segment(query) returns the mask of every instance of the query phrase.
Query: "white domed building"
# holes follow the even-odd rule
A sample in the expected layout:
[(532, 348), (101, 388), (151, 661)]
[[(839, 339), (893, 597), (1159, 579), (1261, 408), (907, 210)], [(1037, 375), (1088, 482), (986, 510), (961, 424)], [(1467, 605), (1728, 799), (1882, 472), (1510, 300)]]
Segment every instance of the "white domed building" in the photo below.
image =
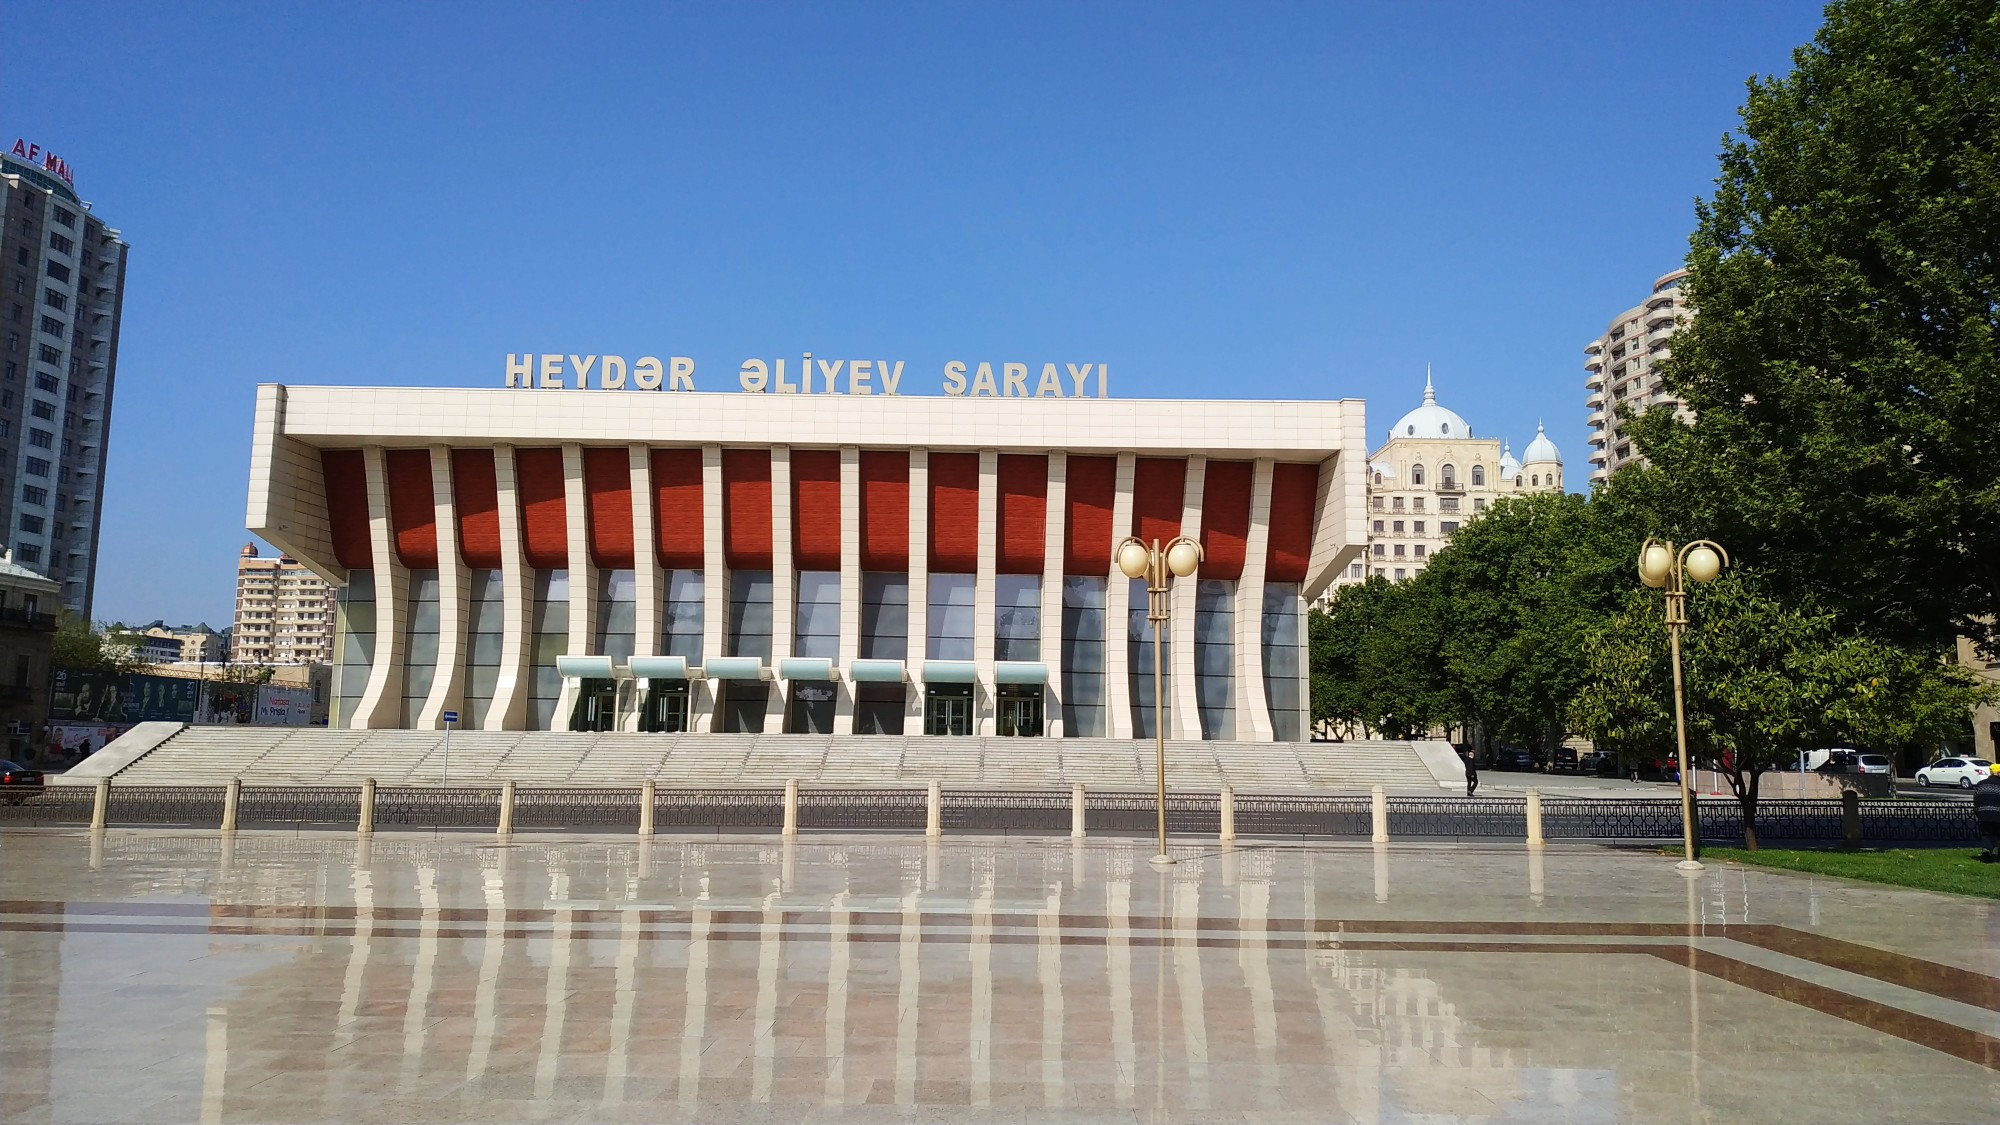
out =
[(1422, 402), (1388, 429), (1385, 442), (1370, 455), (1368, 479), (1369, 535), (1364, 555), (1337, 578), (1336, 585), (1352, 584), (1377, 575), (1397, 581), (1415, 576), (1460, 527), (1504, 496), (1563, 489), (1562, 456), (1541, 426), (1517, 461), (1509, 444), (1496, 437), (1478, 437), (1460, 415), (1439, 403), (1428, 372)]

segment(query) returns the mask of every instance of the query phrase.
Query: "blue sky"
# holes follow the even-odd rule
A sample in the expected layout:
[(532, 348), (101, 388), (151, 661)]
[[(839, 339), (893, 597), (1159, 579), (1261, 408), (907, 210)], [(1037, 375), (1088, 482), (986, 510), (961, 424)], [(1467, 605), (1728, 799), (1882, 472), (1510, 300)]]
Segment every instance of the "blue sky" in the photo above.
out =
[(0, 132), (36, 141), (69, 159), (81, 194), (132, 243), (96, 600), (99, 618), (227, 621), (242, 530), (253, 386), (259, 382), (484, 386), (499, 381), (506, 351), (693, 355), (702, 389), (731, 389), (742, 357), (815, 354), (906, 358), (906, 388), (934, 394), (945, 360), (1108, 362), (1118, 397), (1367, 398), (1371, 441), (1420, 396), (1425, 364), (1476, 432), (1525, 442), (1544, 417), (1579, 483), (1586, 473), (1581, 345), (1684, 256), (1694, 197), (1707, 192), (1747, 76), (1780, 71), (1819, 25), (1816, 3), (1755, 4), (751, 5), (8, 5), (4, 26), (11, 73)]

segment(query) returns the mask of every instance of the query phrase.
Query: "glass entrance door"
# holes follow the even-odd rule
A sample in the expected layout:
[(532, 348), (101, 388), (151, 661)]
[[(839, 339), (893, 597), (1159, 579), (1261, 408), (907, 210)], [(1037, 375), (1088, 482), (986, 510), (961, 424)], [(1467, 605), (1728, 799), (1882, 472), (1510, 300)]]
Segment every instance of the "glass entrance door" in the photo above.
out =
[(648, 691), (641, 721), (642, 729), (649, 732), (672, 733), (688, 731), (689, 701), (689, 689), (686, 681), (656, 682)]
[(926, 686), (925, 734), (941, 736), (969, 736), (972, 732), (972, 685), (942, 684)]
[(837, 689), (831, 681), (801, 681), (790, 684), (790, 704), (786, 728), (788, 733), (823, 734), (833, 733)]
[(570, 724), (571, 731), (611, 731), (616, 727), (618, 681), (606, 679), (585, 679), (580, 682), (577, 700)]
[(1020, 736), (1037, 737), (1043, 734), (1043, 697), (1041, 688), (1004, 685), (999, 688), (997, 703), (996, 730), (1000, 736)]

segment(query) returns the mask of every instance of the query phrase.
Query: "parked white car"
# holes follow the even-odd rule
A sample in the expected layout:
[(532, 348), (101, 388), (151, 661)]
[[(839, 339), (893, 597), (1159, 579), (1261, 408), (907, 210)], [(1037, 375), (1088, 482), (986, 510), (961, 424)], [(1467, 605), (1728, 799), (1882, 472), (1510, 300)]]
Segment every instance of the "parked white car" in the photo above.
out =
[(1974, 758), (1946, 757), (1916, 771), (1916, 780), (1921, 787), (1954, 786), (1966, 789), (1972, 788), (1991, 773), (1992, 763), (1984, 759)]

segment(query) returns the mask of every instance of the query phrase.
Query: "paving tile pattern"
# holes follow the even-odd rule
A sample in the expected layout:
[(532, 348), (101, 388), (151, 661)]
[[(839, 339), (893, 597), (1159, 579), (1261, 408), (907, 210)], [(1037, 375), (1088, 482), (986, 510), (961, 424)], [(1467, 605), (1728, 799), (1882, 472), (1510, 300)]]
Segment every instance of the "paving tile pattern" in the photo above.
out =
[(1177, 847), (1182, 863), (1157, 871), (1142, 842), (833, 836), (712, 840), (316, 834), (8, 831), (0, 840), (0, 1122), (758, 1122), (1993, 1121), (2000, 1094), (2000, 908), (1980, 901), (1721, 866), (1687, 878), (1654, 854), (1582, 847)]

